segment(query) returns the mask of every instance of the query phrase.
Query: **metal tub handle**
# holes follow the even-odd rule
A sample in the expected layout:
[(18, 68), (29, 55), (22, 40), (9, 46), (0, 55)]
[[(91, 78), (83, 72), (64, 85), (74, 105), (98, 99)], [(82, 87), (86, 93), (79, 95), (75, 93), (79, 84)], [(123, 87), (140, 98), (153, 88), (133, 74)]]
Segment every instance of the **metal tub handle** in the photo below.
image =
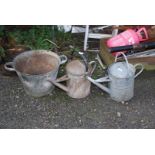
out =
[(14, 65), (14, 63), (12, 62), (8, 62), (4, 64), (4, 68), (8, 71), (15, 72)]

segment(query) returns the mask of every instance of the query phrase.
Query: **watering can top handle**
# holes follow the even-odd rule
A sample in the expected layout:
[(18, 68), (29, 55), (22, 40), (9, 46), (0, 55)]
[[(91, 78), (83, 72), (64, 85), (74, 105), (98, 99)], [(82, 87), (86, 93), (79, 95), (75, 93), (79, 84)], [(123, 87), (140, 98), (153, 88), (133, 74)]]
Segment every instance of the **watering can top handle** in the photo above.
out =
[(119, 52), (116, 54), (115, 61), (116, 63), (118, 58), (118, 57), (120, 54), (123, 55), (124, 58), (126, 62), (128, 68), (129, 70), (129, 63), (126, 56), (123, 52)]
[(90, 63), (89, 61), (89, 66), (90, 64), (92, 68), (90, 72), (90, 75), (92, 75), (96, 67), (96, 61), (91, 61)]
[(135, 64), (134, 67), (137, 68), (137, 66), (140, 66), (141, 68), (139, 72), (134, 76), (135, 78), (139, 75), (141, 74), (144, 69), (144, 66), (142, 64), (138, 63), (139, 64)]
[(116, 63), (117, 61), (118, 55), (121, 55), (119, 54), (123, 55), (124, 58), (126, 62), (128, 70), (130, 69), (128, 60), (127, 59), (126, 55), (122, 52), (118, 52), (116, 55), (115, 60)]
[(119, 53), (116, 53), (115, 61), (116, 63), (119, 55), (123, 55), (123, 56), (127, 64), (128, 62), (126, 55), (122, 52), (117, 52)]
[(4, 66), (5, 70), (13, 72), (15, 72), (15, 71), (14, 67), (13, 62), (8, 62), (4, 64)]
[(62, 64), (66, 63), (68, 59), (67, 56), (63, 55), (58, 56), (60, 57), (60, 64)]

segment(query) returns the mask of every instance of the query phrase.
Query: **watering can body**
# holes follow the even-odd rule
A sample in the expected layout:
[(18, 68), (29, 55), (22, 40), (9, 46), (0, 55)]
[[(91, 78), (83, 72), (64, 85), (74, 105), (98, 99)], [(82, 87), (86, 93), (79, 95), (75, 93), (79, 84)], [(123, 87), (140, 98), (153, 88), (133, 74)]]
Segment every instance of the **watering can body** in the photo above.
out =
[(123, 101), (127, 101), (131, 99), (134, 95), (134, 77), (135, 79), (134, 74), (135, 74), (133, 70), (133, 74), (130, 76), (125, 77), (123, 78), (117, 77), (110, 73), (109, 74), (109, 78), (110, 80), (109, 85), (110, 91), (110, 95), (112, 99), (119, 102)]
[(72, 75), (68, 75), (69, 79), (67, 82), (68, 90), (68, 95), (73, 98), (83, 98), (89, 95), (90, 93), (90, 89), (91, 85), (90, 81), (89, 81), (84, 77), (86, 76), (80, 77), (73, 77)]

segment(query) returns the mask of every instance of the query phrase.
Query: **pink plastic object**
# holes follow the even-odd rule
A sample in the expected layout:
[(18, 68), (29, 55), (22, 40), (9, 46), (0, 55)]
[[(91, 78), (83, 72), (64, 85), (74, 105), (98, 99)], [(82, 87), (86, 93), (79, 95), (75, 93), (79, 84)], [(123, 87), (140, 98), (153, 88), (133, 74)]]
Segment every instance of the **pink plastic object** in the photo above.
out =
[(129, 45), (137, 44), (142, 41), (148, 40), (148, 34), (145, 28), (146, 27), (143, 27), (141, 28), (136, 31), (135, 31), (131, 29), (129, 29), (123, 32), (118, 35), (111, 38), (107, 41), (107, 46), (110, 47), (122, 46)]

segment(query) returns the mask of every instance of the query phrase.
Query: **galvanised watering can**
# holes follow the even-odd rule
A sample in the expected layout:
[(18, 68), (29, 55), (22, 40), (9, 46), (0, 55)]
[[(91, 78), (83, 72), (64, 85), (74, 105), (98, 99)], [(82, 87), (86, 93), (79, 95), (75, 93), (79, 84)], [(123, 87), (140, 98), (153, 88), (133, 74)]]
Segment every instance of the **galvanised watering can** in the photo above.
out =
[[(87, 79), (100, 88), (104, 91), (110, 94), (111, 98), (116, 101), (118, 102), (122, 102), (130, 100), (134, 95), (134, 80), (143, 70), (143, 65), (141, 64), (137, 64), (133, 65), (129, 63), (124, 53), (121, 52), (125, 60), (125, 62), (117, 62), (118, 53), (115, 58), (115, 63), (109, 66), (108, 71), (108, 76), (103, 77), (99, 79), (95, 80), (90, 77), (87, 77)], [(104, 86), (101, 82), (107, 82), (109, 83), (109, 87)], [(141, 68), (139, 72), (135, 74), (137, 66)]]

